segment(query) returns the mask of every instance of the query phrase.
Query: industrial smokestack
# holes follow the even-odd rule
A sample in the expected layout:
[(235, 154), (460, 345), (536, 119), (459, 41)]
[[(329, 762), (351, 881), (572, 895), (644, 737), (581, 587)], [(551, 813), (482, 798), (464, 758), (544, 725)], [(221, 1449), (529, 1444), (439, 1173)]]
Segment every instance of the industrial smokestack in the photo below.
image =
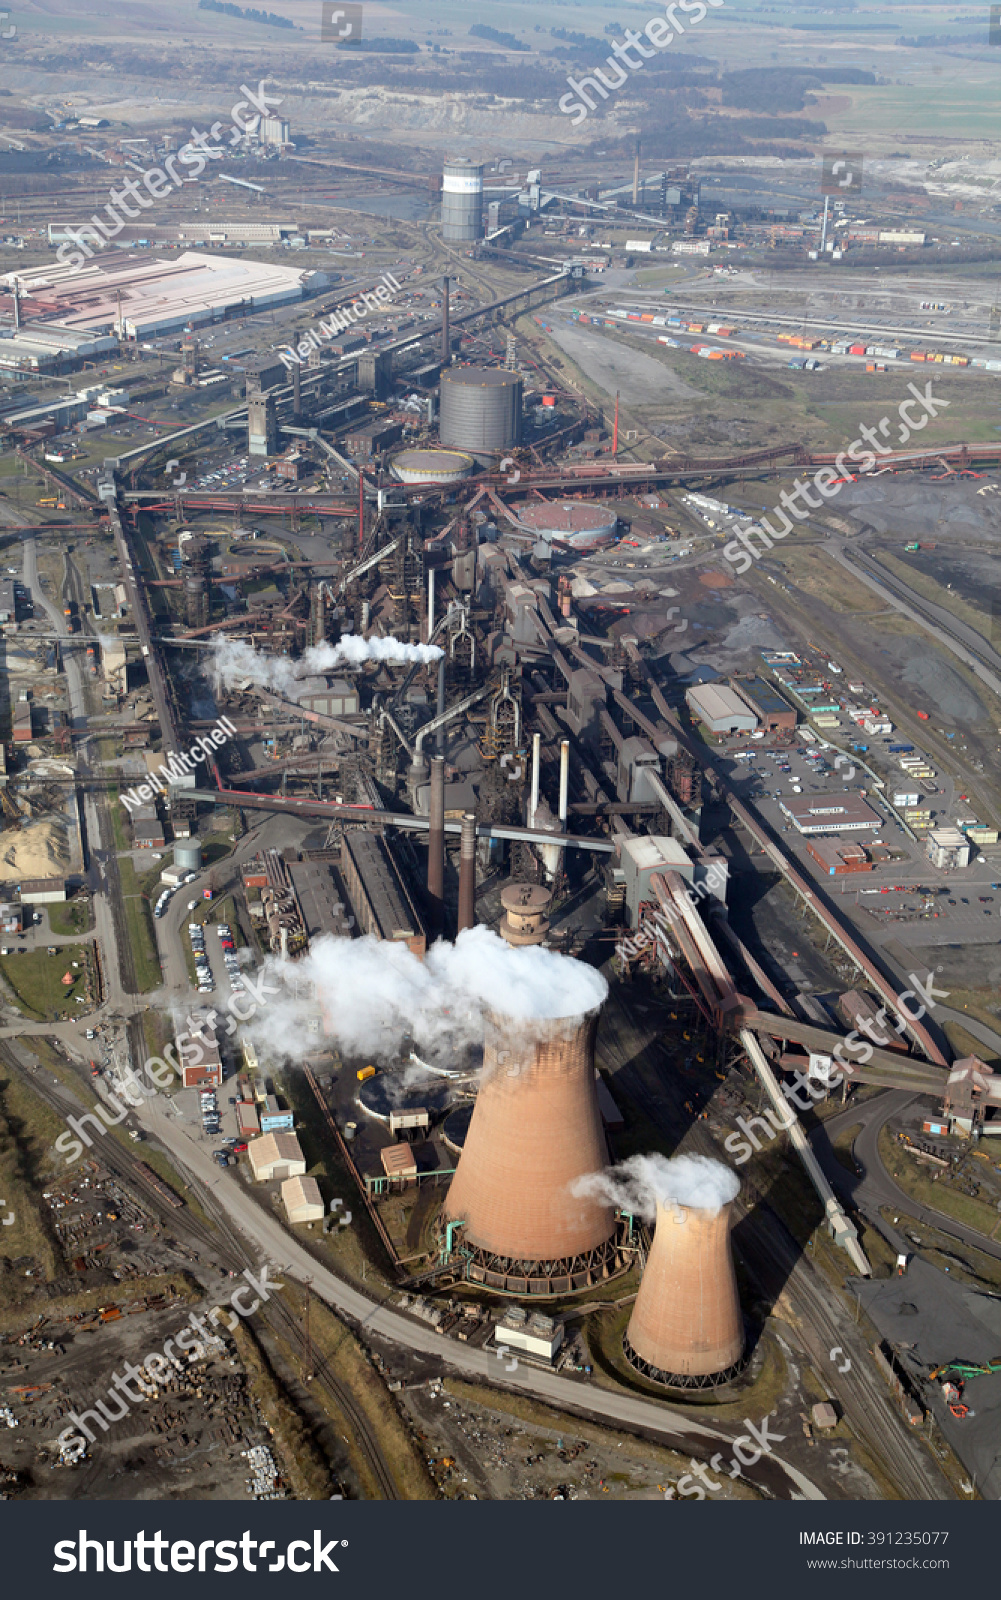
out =
[(427, 887), (431, 916), (432, 934), (436, 936), (441, 934), (443, 921), (444, 859), (444, 811), (445, 765), (443, 756), (433, 756), (430, 767), (428, 863), (427, 868)]
[(465, 1143), (444, 1207), (444, 1217), (460, 1232), (470, 1280), (513, 1293), (559, 1294), (590, 1287), (616, 1270), (615, 1209), (602, 1195), (573, 1193), (574, 1184), (599, 1172), (606, 1160), (606, 1145), (596, 1092), (594, 1045), (600, 1005), (585, 1013), (549, 1020), (514, 1019), (490, 1010), (486, 1016), (483, 1074)]
[(15, 279), (13, 286), (13, 305), (14, 327), (15, 332), (19, 331), (21, 327), (20, 304), (20, 296), (19, 285)]
[(450, 281), (446, 275), (443, 279), (442, 320), (442, 333), (441, 366), (444, 369), (450, 366), (451, 360), (449, 320), (449, 303)]
[(297, 424), (301, 416), (301, 397), (300, 374), (300, 365), (297, 363), (293, 365), (293, 415)]
[(537, 731), (533, 736), (531, 795), (528, 822), (529, 828), (534, 828), (536, 813), (539, 803), (541, 750), (541, 735)]
[(569, 740), (563, 739), (561, 743), (559, 793), (559, 819), (564, 833), (566, 829), (568, 810), (568, 799), (570, 744)]
[(711, 1387), (733, 1376), (743, 1353), (744, 1333), (730, 1244), (732, 1201), (715, 1210), (682, 1205), (672, 1200), (658, 1198), (654, 1239), (624, 1341), (625, 1353), (633, 1366), (656, 1381), (679, 1387)]
[(476, 855), (476, 814), (467, 812), (463, 815), (461, 827), (458, 921), (458, 932), (473, 928), (475, 921)]

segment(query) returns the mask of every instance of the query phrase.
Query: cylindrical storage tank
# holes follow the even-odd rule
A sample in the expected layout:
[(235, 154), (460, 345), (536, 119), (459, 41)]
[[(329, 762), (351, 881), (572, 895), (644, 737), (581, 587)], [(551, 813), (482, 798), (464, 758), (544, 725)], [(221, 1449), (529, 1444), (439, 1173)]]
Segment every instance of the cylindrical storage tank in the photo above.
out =
[(202, 858), (200, 840), (194, 836), (189, 839), (179, 839), (175, 842), (173, 864), (176, 869), (186, 871), (196, 871), (200, 869), (202, 864)]
[(474, 241), (482, 237), (483, 166), (463, 158), (445, 161), (443, 172), (441, 221), (443, 241), (459, 243)]
[(408, 484), (426, 483), (447, 484), (461, 481), (473, 471), (476, 465), (474, 458), (470, 455), (459, 451), (426, 449), (410, 449), (402, 452), (392, 459), (391, 466), (394, 475), (402, 482)]
[(442, 445), (490, 455), (519, 444), (521, 437), (523, 383), (520, 375), (503, 368), (465, 366), (451, 369), (441, 374), (439, 435)]
[(594, 1047), (599, 1007), (584, 1015), (531, 1021), (487, 1013), (482, 1078), (467, 1137), (444, 1207), (445, 1219), (462, 1227), (462, 1243), (474, 1253), (468, 1269), (470, 1279), (513, 1292), (558, 1293), (589, 1285), (607, 1274), (614, 1262), (615, 1213), (607, 1200), (572, 1193), (577, 1181), (606, 1167), (607, 1150), (596, 1090)]
[(739, 1365), (745, 1343), (730, 1242), (732, 1202), (715, 1211), (658, 1200), (654, 1238), (624, 1341), (626, 1356), (636, 1368), (656, 1381), (679, 1387), (707, 1387), (726, 1381)]

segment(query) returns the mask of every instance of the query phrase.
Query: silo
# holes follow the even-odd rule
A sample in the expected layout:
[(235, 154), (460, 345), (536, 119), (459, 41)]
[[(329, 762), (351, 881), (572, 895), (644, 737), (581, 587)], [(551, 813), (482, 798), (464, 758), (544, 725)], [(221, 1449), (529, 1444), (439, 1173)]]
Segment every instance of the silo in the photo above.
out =
[(482, 238), (483, 165), (464, 158), (445, 161), (443, 173), (441, 222), (443, 241), (455, 243), (467, 243)]
[(202, 861), (200, 840), (196, 837), (184, 840), (179, 839), (175, 841), (173, 863), (175, 868), (182, 871), (198, 871), (201, 867)]
[(468, 1279), (495, 1289), (523, 1295), (555, 1295), (588, 1288), (608, 1277), (618, 1266), (615, 1211), (606, 1200), (572, 1193), (578, 1179), (602, 1170), (608, 1157), (596, 1090), (594, 1043), (600, 1007), (582, 1015), (531, 1021), (488, 1012), (481, 1083), (459, 1163), (444, 1206), (448, 1243), (455, 1258), (464, 1262)]
[(641, 1373), (659, 1383), (682, 1388), (714, 1387), (734, 1376), (741, 1363), (744, 1335), (730, 1242), (733, 1202), (722, 1205), (719, 1210), (701, 1209), (658, 1199), (655, 1235), (623, 1344), (628, 1361)]
[(188, 571), (183, 579), (184, 589), (186, 622), (189, 628), (200, 628), (206, 626), (210, 619), (211, 601), (210, 597), (209, 580), (203, 571)]
[(521, 437), (523, 384), (519, 374), (502, 368), (464, 366), (454, 368), (441, 374), (439, 435), (442, 445), (481, 454), (493, 454), (519, 444)]

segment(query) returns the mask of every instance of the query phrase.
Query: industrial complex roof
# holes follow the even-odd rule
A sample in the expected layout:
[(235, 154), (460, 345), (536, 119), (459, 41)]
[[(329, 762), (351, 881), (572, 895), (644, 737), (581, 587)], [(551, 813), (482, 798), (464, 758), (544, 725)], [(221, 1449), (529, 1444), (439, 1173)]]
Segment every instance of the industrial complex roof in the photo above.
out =
[[(61, 264), (7, 275), (8, 284), (15, 280), (69, 328), (109, 332), (121, 317), (127, 336), (142, 337), (211, 320), (231, 308), (242, 305), (259, 309), (302, 299), (308, 280), (310, 289), (326, 286), (326, 275), (249, 260), (184, 250), (180, 255), (161, 259), (128, 255), (103, 262), (96, 258), (80, 270)], [(33, 324), (24, 332), (34, 334)]]

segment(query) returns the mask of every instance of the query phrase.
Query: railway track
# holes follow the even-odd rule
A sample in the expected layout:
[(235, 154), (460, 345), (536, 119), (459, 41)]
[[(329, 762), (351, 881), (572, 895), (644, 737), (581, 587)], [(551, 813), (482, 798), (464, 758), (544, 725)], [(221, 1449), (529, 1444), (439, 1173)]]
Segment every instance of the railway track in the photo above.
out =
[[(869, 1349), (847, 1313), (842, 1315), (836, 1299), (766, 1199), (758, 1199), (752, 1208), (737, 1201), (740, 1224), (739, 1253), (759, 1287), (773, 1298), (785, 1292), (799, 1316), (799, 1332), (816, 1372), (842, 1405), (855, 1433), (876, 1460), (889, 1467), (902, 1499), (939, 1500), (954, 1498), (951, 1486), (901, 1418), (873, 1366)], [(634, 1019), (620, 996), (604, 1009), (602, 1049), (628, 1071), (628, 1093), (654, 1125), (673, 1138), (677, 1133), (664, 1118), (664, 1109), (643, 1065), (643, 1052), (635, 1050), (635, 1037), (650, 1029)], [(717, 1159), (718, 1147), (701, 1124), (695, 1122), (687, 1149)], [(852, 1360), (847, 1374), (829, 1360), (830, 1350), (841, 1346)], [(621, 1020), (609, 1013), (620, 1011)], [(624, 1037), (628, 1026), (633, 1036)]]
[[(196, 1189), (200, 1207), (213, 1219), (210, 1227), (186, 1207), (183, 1212), (170, 1208), (140, 1169), (146, 1165), (111, 1136), (100, 1143), (100, 1160), (115, 1178), (133, 1186), (167, 1231), (201, 1247), (219, 1260), (229, 1272), (242, 1273), (245, 1268), (257, 1269), (261, 1266), (212, 1194), (191, 1178), (186, 1187)], [(327, 1359), (313, 1355), (313, 1373), (346, 1418), (377, 1484), (385, 1499), (400, 1499), (391, 1468), (365, 1415)], [(61, 1117), (80, 1113), (80, 1107), (69, 1101), (65, 1091), (23, 1068), (7, 1041), (0, 1041), (0, 1062), (18, 1076)], [(275, 1332), (289, 1342), (305, 1363), (306, 1338), (291, 1310), (275, 1296), (260, 1310)]]

